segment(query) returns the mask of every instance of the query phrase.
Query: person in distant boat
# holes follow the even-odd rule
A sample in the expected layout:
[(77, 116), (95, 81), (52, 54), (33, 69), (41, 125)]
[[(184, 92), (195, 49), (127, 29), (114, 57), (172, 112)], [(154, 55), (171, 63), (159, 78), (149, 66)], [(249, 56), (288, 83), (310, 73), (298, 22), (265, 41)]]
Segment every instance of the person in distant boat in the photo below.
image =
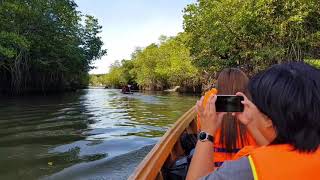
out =
[[(215, 155), (212, 150), (213, 142), (207, 138), (198, 140), (193, 158), (190, 165), (187, 177), (188, 180), (200, 179), (211, 180), (234, 179), (242, 180), (253, 179), (267, 180), (280, 179), (318, 179), (319, 176), (317, 171), (320, 169), (320, 101), (320, 70), (301, 62), (292, 62), (290, 63), (274, 65), (268, 69), (254, 76), (249, 83), (249, 91), (252, 97), (252, 101), (247, 98), (245, 94), (239, 92), (236, 95), (244, 96), (244, 111), (240, 113), (234, 113), (235, 117), (242, 123), (247, 126), (251, 125), (258, 129), (262, 134), (270, 143), (266, 146), (256, 148), (249, 150), (245, 148), (239, 152), (243, 156), (238, 156), (238, 159), (231, 161), (226, 161), (221, 167), (214, 171), (212, 159)], [(200, 115), (202, 130), (209, 136), (213, 136), (221, 126), (223, 119), (221, 113), (216, 113), (215, 106), (216, 96), (211, 96), (208, 101), (208, 104), (204, 109), (202, 105), (203, 97), (197, 103), (197, 109)]]
[(130, 84), (128, 85), (124, 85), (122, 88), (121, 92), (125, 94), (132, 94), (131, 89), (131, 85)]
[[(250, 146), (263, 145), (268, 144), (266, 140), (260, 136), (260, 138), (256, 137), (258, 140), (257, 144), (253, 136), (259, 136), (259, 132), (255, 131), (257, 130), (251, 126), (246, 126), (237, 120), (238, 119), (229, 113), (224, 115), (221, 127), (218, 129), (214, 135), (213, 151), (215, 155), (213, 157), (214, 167), (216, 168), (221, 166), (224, 161), (228, 160), (232, 160), (235, 155), (239, 150), (245, 146)], [(233, 95), (238, 92), (242, 92), (249, 97), (247, 87), (249, 79), (245, 73), (239, 69), (233, 68), (226, 68), (220, 72), (216, 83), (214, 87), (218, 90), (218, 95)], [(201, 130), (201, 122), (198, 116), (197, 126), (199, 133)], [(210, 93), (206, 93), (205, 98), (209, 98)], [(212, 93), (216, 94), (216, 91)]]
[(126, 86), (122, 86), (122, 90), (121, 91), (122, 93), (126, 93)]
[(124, 85), (122, 88), (122, 93), (128, 93), (129, 91), (129, 89), (127, 85)]

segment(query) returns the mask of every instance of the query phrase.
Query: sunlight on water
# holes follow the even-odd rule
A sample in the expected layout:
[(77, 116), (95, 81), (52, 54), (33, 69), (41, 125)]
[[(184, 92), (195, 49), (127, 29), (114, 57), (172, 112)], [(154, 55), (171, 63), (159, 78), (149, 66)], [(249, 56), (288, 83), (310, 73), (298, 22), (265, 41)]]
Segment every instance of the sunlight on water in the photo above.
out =
[(0, 165), (0, 179), (33, 179), (37, 178), (54, 179), (79, 179), (98, 178), (107, 179), (113, 177), (124, 179), (128, 176), (156, 142), (175, 121), (185, 112), (194, 105), (197, 97), (175, 94), (153, 93), (136, 93), (132, 95), (121, 94), (119, 90), (89, 89), (75, 93), (56, 96), (38, 97), (2, 98), (0, 106), (0, 162), (6, 166)]

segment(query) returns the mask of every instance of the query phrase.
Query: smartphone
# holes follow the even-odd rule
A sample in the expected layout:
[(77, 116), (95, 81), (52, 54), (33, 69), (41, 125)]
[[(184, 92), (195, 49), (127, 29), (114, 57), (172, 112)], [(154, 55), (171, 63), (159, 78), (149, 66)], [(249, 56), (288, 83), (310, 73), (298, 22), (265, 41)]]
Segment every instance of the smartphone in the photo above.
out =
[(216, 106), (216, 112), (243, 112), (244, 109), (244, 105), (240, 102), (244, 100), (245, 99), (241, 96), (229, 95), (217, 95), (217, 99), (215, 104)]

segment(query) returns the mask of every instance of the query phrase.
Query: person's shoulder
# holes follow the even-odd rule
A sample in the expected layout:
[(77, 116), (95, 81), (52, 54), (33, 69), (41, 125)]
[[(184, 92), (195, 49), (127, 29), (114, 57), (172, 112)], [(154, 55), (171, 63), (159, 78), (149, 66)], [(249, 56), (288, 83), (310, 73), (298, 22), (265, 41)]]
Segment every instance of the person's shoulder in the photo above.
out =
[(204, 177), (200, 179), (202, 180), (224, 180), (233, 179), (244, 180), (253, 179), (253, 177), (249, 161), (248, 157), (244, 157), (237, 160), (231, 161), (225, 161), (220, 168), (219, 168), (212, 173)]

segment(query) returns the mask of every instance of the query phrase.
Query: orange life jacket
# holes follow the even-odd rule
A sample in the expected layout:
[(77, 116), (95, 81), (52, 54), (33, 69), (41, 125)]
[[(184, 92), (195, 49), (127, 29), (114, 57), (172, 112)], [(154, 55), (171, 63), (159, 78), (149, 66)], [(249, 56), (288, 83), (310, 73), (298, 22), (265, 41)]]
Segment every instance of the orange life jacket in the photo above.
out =
[(320, 169), (320, 147), (316, 152), (312, 153), (302, 153), (292, 149), (294, 148), (289, 145), (270, 145), (268, 146), (260, 147), (253, 150), (248, 148), (247, 153), (243, 152), (247, 150), (241, 150), (241, 154), (247, 154), (250, 164), (253, 175), (255, 180), (277, 180), (288, 179), (292, 180), (313, 179), (319, 179), (320, 177), (317, 171)]
[[(227, 151), (224, 145), (220, 143), (221, 129), (219, 128), (214, 136), (213, 150), (214, 152), (213, 160), (215, 167), (215, 168), (220, 167), (223, 162), (227, 160), (233, 160), (235, 155), (244, 147), (249, 146), (256, 146), (256, 142), (252, 136), (247, 130), (246, 138), (248, 139), (244, 140), (244, 144), (242, 146), (240, 136), (238, 137), (237, 142), (237, 147), (234, 149), (232, 149), (232, 152), (227, 152)], [(198, 117), (197, 124), (198, 131), (200, 131), (201, 126), (200, 121), (200, 120)]]
[(254, 146), (251, 145), (247, 146), (244, 147), (234, 155), (232, 160), (239, 160), (237, 159), (241, 158), (245, 156), (248, 156), (250, 152), (251, 152), (257, 148), (258, 148), (258, 146)]
[(213, 147), (214, 154), (213, 159), (215, 166), (216, 167), (220, 167), (223, 162), (227, 160), (232, 160), (234, 157), (243, 147), (248, 146), (256, 146), (256, 142), (255, 141), (249, 132), (248, 131), (246, 135), (247, 139), (242, 143), (244, 143), (242, 146), (240, 136), (238, 136), (237, 141), (237, 145), (235, 149), (232, 149), (232, 152), (227, 152), (225, 147), (224, 145), (220, 143), (221, 129), (218, 129), (215, 135), (213, 136), (215, 137)]

